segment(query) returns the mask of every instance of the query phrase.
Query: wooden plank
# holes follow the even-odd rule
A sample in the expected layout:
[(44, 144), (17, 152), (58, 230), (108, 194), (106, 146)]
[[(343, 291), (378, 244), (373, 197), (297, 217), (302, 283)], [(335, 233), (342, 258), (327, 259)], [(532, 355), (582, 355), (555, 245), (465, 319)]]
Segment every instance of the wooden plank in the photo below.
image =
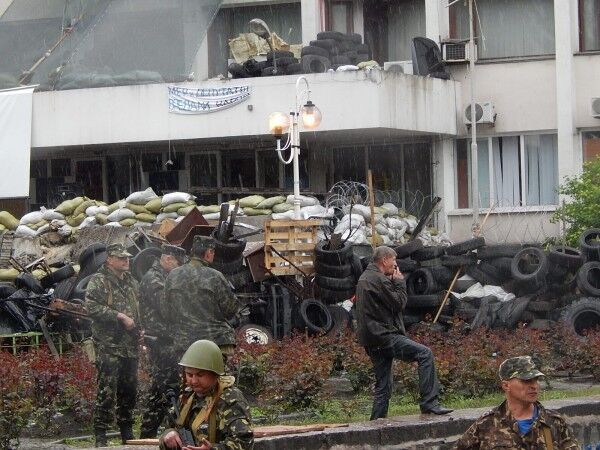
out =
[(304, 227), (319, 226), (324, 222), (321, 220), (308, 219), (310, 220), (274, 220), (266, 221), (265, 224), (266, 227)]
[(266, 260), (270, 263), (279, 263), (287, 265), (289, 265), (289, 261), (291, 261), (296, 264), (301, 262), (310, 263), (312, 264), (313, 260), (311, 256), (305, 257), (288, 257), (284, 258), (275, 256), (271, 256), (266, 258)]
[(293, 251), (312, 252), (315, 248), (315, 243), (298, 243), (292, 242), (290, 243), (270, 243), (269, 246), (270, 248), (267, 250), (271, 250), (273, 248), (280, 252), (285, 251)]

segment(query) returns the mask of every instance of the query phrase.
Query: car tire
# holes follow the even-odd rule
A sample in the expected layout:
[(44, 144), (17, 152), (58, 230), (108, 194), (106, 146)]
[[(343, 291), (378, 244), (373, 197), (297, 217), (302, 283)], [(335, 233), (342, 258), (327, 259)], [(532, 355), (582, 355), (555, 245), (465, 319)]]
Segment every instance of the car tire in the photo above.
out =
[(352, 265), (348, 264), (336, 265), (331, 265), (323, 262), (317, 259), (314, 264), (315, 272), (320, 275), (336, 278), (342, 278), (350, 276), (353, 274), (353, 270)]
[(477, 263), (477, 257), (475, 253), (470, 252), (462, 255), (444, 255), (440, 257), (441, 263), (444, 266), (454, 268), (458, 268), (473, 265)]
[(26, 289), (34, 294), (38, 295), (43, 293), (44, 289), (39, 281), (31, 274), (26, 272), (23, 272), (18, 274), (14, 281), (14, 284), (17, 289)]
[(148, 247), (139, 252), (136, 256), (132, 259), (130, 269), (131, 273), (137, 281), (141, 281), (144, 276), (156, 261), (161, 257), (162, 253), (161, 249), (157, 247)]
[(600, 228), (590, 228), (582, 233), (579, 240), (580, 249), (586, 261), (600, 261)]
[(581, 292), (592, 297), (600, 297), (600, 262), (592, 261), (584, 264), (579, 270), (577, 274), (577, 285)]
[[(61, 299), (66, 301), (70, 301), (73, 297), (74, 290), (77, 283), (77, 277), (73, 276), (56, 284), (53, 294), (54, 298)], [(79, 298), (82, 300), (85, 298)]]
[(363, 269), (360, 257), (358, 255), (354, 254), (353, 253), (351, 261), (352, 275), (354, 278), (355, 282), (358, 282), (363, 272)]
[(411, 254), (412, 259), (420, 262), (421, 261), (429, 260), (439, 258), (445, 254), (445, 248), (438, 246), (433, 246), (429, 247), (423, 247), (417, 250)]
[(338, 291), (330, 290), (319, 286), (320, 297), (321, 301), (325, 304), (335, 304), (351, 298), (355, 295), (355, 289), (344, 291)]
[(413, 271), (417, 270), (418, 266), (417, 262), (409, 258), (404, 258), (400, 259), (396, 259), (396, 263), (398, 268), (400, 272), (405, 273), (413, 272)]
[[(325, 73), (331, 68), (331, 64), (330, 60), (326, 57), (313, 54), (309, 54), (302, 56), (301, 61), (303, 74), (304, 73), (308, 74), (313, 73)], [(324, 50), (318, 47), (314, 47), (320, 50)]]
[(477, 237), (460, 242), (450, 246), (446, 248), (446, 254), (455, 256), (456, 255), (462, 255), (468, 252), (479, 249), (485, 245), (485, 239), (482, 237)]
[(4, 299), (10, 297), (17, 290), (13, 283), (5, 282), (0, 282), (0, 299)]
[(71, 298), (75, 298), (83, 300), (85, 299), (86, 292), (87, 286), (93, 275), (95, 275), (96, 274), (92, 274), (80, 279), (77, 280), (77, 283), (73, 289), (72, 292)]
[(215, 258), (212, 263), (211, 267), (225, 275), (231, 275), (236, 273), (240, 271), (243, 266), (243, 257), (240, 257), (231, 261), (224, 262)]
[(407, 292), (409, 295), (418, 296), (432, 294), (442, 289), (435, 280), (430, 270), (422, 268), (411, 273), (408, 277), (406, 282), (407, 288)]
[(589, 298), (582, 298), (564, 309), (560, 320), (576, 332), (578, 334), (583, 336), (587, 330), (597, 328), (600, 324), (600, 299), (587, 297)]
[(423, 248), (423, 244), (421, 240), (416, 239), (405, 244), (395, 247), (397, 258), (406, 258), (410, 256), (418, 250)]
[(486, 245), (477, 249), (477, 257), (481, 260), (492, 259), (502, 257), (514, 257), (519, 251), (523, 249), (523, 246), (519, 244), (495, 244), (491, 245)]
[(548, 272), (549, 265), (547, 255), (542, 249), (534, 247), (527, 247), (518, 252), (513, 258), (511, 265), (511, 273), (513, 278), (519, 281), (534, 283), (536, 285), (542, 285)]
[(340, 32), (334, 31), (324, 31), (317, 33), (317, 40), (321, 40), (332, 39), (339, 42), (344, 40), (344, 34)]
[(318, 39), (316, 40), (310, 41), (309, 45), (312, 47), (320, 47), (328, 51), (330, 53), (332, 49), (336, 47), (338, 42), (334, 39)]
[(440, 306), (442, 302), (443, 298), (440, 294), (429, 294), (427, 295), (408, 295), (407, 300), (406, 308), (415, 309), (419, 309), (436, 308)]
[(333, 321), (330, 313), (326, 306), (321, 302), (315, 299), (305, 299), (299, 304), (296, 316), (296, 327), (303, 331), (305, 330), (311, 335), (327, 333), (333, 325)]
[(316, 284), (320, 287), (328, 290), (339, 291), (346, 291), (353, 290), (356, 286), (356, 281), (354, 276), (350, 276), (342, 278), (334, 278), (321, 275), (317, 274), (315, 277)]
[(243, 326), (236, 330), (236, 335), (238, 340), (243, 342), (247, 344), (266, 345), (272, 344), (274, 340), (273, 334), (267, 328), (260, 325), (250, 323)]
[(75, 271), (71, 263), (65, 265), (57, 270), (47, 275), (40, 279), (40, 284), (41, 282), (43, 288), (47, 289), (58, 283), (75, 275)]
[(330, 55), (328, 50), (319, 46), (309, 46), (302, 47), (301, 54), (302, 59), (306, 56), (317, 56), (327, 58), (329, 58), (329, 54)]
[(571, 270), (577, 270), (583, 263), (582, 253), (579, 250), (572, 247), (564, 246), (553, 246), (548, 253), (548, 258), (551, 264)]
[(327, 305), (327, 309), (328, 309), (332, 319), (333, 324), (331, 328), (327, 333), (329, 335), (339, 335), (344, 333), (350, 328), (352, 322), (350, 313), (346, 309), (341, 306), (337, 305)]
[(97, 242), (90, 245), (83, 250), (80, 254), (78, 258), (78, 263), (82, 268), (90, 258), (98, 254), (105, 253), (106, 251), (106, 244), (99, 242)]
[(351, 244), (345, 243), (340, 249), (332, 250), (328, 250), (329, 242), (327, 241), (320, 241), (315, 248), (315, 259), (330, 265), (341, 265), (350, 263), (353, 253)]

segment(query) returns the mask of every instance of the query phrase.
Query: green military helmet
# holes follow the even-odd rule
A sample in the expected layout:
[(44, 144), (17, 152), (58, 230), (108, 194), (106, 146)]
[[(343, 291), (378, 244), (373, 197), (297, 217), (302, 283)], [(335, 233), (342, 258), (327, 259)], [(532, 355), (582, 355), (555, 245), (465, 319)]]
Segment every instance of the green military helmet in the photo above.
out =
[(199, 340), (191, 344), (182, 357), (179, 364), (181, 366), (211, 371), (219, 375), (224, 375), (224, 365), (222, 353), (219, 347), (214, 342), (207, 340)]

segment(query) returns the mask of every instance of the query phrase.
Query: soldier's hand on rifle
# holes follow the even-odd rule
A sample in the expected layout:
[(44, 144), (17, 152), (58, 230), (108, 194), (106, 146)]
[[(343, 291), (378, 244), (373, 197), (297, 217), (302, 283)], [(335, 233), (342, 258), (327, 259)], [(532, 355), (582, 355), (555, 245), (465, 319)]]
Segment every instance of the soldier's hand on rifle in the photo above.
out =
[(167, 448), (172, 449), (185, 448), (181, 439), (179, 434), (175, 431), (171, 431), (165, 435), (163, 439), (164, 444)]
[(135, 327), (135, 323), (133, 319), (132, 319), (128, 316), (124, 314), (119, 312), (117, 315), (117, 319), (122, 323), (126, 330), (130, 331), (134, 329)]

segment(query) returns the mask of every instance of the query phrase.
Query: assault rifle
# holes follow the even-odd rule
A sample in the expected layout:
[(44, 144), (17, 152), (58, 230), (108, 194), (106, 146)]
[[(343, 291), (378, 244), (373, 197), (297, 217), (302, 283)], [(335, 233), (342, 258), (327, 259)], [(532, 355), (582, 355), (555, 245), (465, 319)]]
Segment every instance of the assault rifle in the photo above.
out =
[[(184, 447), (196, 445), (194, 437), (190, 430), (182, 426), (183, 427), (177, 427), (175, 428), (178, 433), (180, 437)], [(180, 412), (177, 395), (174, 390), (170, 389), (166, 393), (167, 398), (171, 401), (174, 413), (174, 423), (179, 418)]]

